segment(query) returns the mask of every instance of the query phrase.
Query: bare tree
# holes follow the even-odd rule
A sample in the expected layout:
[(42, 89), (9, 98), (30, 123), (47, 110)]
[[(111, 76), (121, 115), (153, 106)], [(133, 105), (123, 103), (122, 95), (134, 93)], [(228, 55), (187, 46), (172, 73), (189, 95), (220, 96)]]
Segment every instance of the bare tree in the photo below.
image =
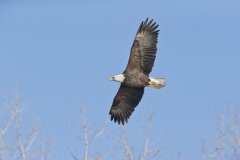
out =
[(0, 124), (0, 160), (16, 160), (14, 159), (19, 160), (19, 159), (24, 160), (46, 160), (47, 158), (47, 151), (43, 145), (44, 144), (37, 144), (37, 137), (38, 139), (41, 132), (41, 130), (38, 124), (34, 124), (35, 128), (34, 126), (30, 131), (25, 129), (29, 127), (22, 124), (22, 114), (23, 108), (21, 105), (20, 97), (16, 94), (14, 103), (7, 106), (6, 105), (1, 103), (0, 108), (2, 114), (9, 115), (4, 117), (4, 119), (1, 119)]
[[(152, 139), (154, 134), (158, 134), (157, 130), (155, 129), (153, 124), (154, 114), (152, 113), (150, 113), (146, 121), (146, 125), (144, 129), (146, 130), (146, 135), (144, 139), (142, 140), (143, 146), (142, 144), (143, 148), (139, 148), (134, 152), (132, 148), (134, 147), (129, 145), (129, 142), (125, 135), (126, 133), (125, 128), (122, 129), (120, 139), (122, 141), (123, 151), (123, 158), (127, 160), (134, 160), (138, 159), (143, 160), (148, 160), (161, 159), (163, 156), (164, 151), (161, 147), (161, 145), (158, 141), (154, 144)], [(160, 137), (159, 135), (158, 137)]]
[(79, 159), (87, 160), (92, 159), (101, 160), (103, 156), (104, 155), (89, 155), (89, 146), (96, 140), (101, 136), (102, 136), (105, 131), (105, 126), (104, 126), (100, 129), (98, 129), (93, 132), (89, 127), (87, 124), (87, 120), (85, 116), (86, 108), (84, 107), (80, 109), (79, 120), (80, 133), (77, 135), (77, 139), (80, 140), (83, 144), (84, 152), (83, 150), (83, 154), (80, 158), (77, 151), (73, 152), (71, 150), (71, 156), (73, 159), (74, 160), (81, 160)]
[(232, 107), (228, 105), (224, 110), (218, 114), (218, 123), (217, 134), (213, 140), (209, 143), (205, 141), (203, 141), (202, 150), (203, 155), (203, 159), (220, 160), (230, 159), (233, 160), (239, 160), (240, 158), (240, 126), (239, 113), (236, 108)]
[[(85, 117), (86, 113), (85, 107), (80, 110), (79, 123), (80, 132), (76, 138), (81, 141), (81, 143), (83, 150), (72, 152), (71, 150), (71, 156), (73, 160), (81, 160), (79, 159), (90, 160), (113, 159), (115, 153), (122, 153), (122, 159), (129, 160), (137, 160), (135, 159), (148, 160), (159, 159), (162, 155), (161, 145), (158, 143), (154, 145), (152, 138), (153, 134), (157, 133), (153, 125), (153, 114), (150, 114), (146, 122), (147, 126), (144, 130), (146, 130), (146, 137), (142, 141), (144, 147), (137, 147), (137, 149), (133, 150), (136, 146), (132, 146), (130, 141), (128, 140), (127, 135), (128, 133), (126, 128), (124, 125), (123, 127), (119, 126), (119, 133), (117, 134), (108, 133), (108, 129), (107, 125), (103, 125), (103, 127), (99, 129), (94, 130), (88, 129), (90, 128), (87, 122), (87, 118)], [(90, 150), (96, 150), (95, 143), (104, 137), (109, 140), (104, 142), (105, 144), (108, 143), (110, 147), (99, 154), (90, 154)], [(119, 157), (120, 155), (116, 156)]]

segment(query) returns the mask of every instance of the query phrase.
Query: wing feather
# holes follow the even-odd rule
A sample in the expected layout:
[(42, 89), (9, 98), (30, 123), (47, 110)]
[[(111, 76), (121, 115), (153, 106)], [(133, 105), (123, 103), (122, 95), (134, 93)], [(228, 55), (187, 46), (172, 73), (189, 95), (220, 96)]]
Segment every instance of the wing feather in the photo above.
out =
[(127, 123), (129, 118), (133, 112), (135, 108), (139, 103), (141, 100), (144, 93), (144, 88), (130, 87), (126, 86), (123, 84), (122, 83), (114, 99), (109, 113), (111, 116), (111, 120), (113, 120), (119, 124), (122, 123), (122, 124)]
[(158, 34), (159, 30), (157, 30), (158, 26), (155, 21), (153, 24), (153, 20), (148, 21), (148, 19), (145, 20), (145, 21), (141, 23), (136, 34), (133, 44), (131, 48), (131, 51), (129, 59), (128, 64), (124, 72), (125, 73), (131, 72), (133, 70), (137, 70), (147, 75), (152, 71), (152, 67), (153, 67), (156, 55), (157, 49), (157, 42)]

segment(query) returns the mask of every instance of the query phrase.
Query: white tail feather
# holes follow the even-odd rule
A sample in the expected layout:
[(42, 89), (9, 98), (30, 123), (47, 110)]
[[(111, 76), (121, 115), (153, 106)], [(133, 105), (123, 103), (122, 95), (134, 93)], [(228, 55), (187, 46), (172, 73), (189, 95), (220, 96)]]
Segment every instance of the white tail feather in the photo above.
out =
[(149, 77), (150, 80), (149, 85), (146, 86), (159, 89), (165, 86), (166, 85), (165, 82), (164, 78), (155, 78)]

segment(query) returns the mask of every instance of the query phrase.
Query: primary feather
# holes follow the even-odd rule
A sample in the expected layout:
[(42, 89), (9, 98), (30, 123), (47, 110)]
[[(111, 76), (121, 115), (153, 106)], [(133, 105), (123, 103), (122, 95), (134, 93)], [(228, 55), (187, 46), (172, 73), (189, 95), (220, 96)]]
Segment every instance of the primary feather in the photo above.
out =
[(137, 70), (140, 72), (142, 72), (147, 75), (152, 71), (152, 67), (153, 67), (156, 55), (157, 49), (157, 42), (158, 34), (159, 30), (157, 30), (158, 26), (155, 21), (153, 24), (153, 20), (149, 21), (149, 23), (147, 18), (145, 21), (146, 22), (142, 22), (137, 31), (133, 44), (131, 48), (130, 58), (129, 59), (128, 64), (124, 72), (127, 73), (127, 72), (131, 72), (133, 70)]

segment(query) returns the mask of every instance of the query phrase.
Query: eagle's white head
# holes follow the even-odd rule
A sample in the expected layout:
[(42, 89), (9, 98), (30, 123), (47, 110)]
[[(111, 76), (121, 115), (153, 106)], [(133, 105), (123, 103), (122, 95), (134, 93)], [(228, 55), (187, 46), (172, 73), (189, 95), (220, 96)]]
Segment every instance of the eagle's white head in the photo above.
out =
[(122, 74), (118, 74), (120, 75), (116, 75), (109, 78), (109, 80), (114, 81), (120, 82), (120, 83), (124, 82), (125, 76)]

